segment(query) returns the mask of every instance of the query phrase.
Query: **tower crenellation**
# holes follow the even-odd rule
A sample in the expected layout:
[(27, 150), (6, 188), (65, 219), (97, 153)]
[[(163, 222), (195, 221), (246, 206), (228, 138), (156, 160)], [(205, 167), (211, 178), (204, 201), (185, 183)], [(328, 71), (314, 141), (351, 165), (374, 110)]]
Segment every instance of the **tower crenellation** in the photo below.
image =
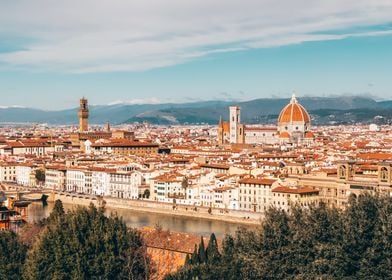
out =
[(78, 114), (79, 120), (79, 130), (80, 132), (84, 132), (88, 131), (88, 122), (89, 112), (88, 105), (88, 101), (87, 99), (83, 97), (84, 98), (80, 99), (80, 106)]

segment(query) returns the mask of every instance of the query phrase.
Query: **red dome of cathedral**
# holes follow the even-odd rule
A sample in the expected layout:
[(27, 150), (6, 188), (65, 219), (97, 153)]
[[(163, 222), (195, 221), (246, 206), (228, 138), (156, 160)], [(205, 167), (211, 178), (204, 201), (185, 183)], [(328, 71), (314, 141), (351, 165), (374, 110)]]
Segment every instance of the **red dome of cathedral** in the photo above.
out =
[(311, 131), (310, 133), (309, 131), (305, 133), (305, 138), (310, 139), (314, 139), (315, 137), (315, 136)]
[(310, 123), (310, 116), (304, 107), (300, 104), (298, 102), (294, 94), (289, 104), (284, 107), (280, 114), (278, 119), (278, 123), (291, 123), (295, 122)]
[(288, 138), (286, 139), (290, 138), (290, 134), (287, 132), (285, 131), (279, 134), (279, 138)]

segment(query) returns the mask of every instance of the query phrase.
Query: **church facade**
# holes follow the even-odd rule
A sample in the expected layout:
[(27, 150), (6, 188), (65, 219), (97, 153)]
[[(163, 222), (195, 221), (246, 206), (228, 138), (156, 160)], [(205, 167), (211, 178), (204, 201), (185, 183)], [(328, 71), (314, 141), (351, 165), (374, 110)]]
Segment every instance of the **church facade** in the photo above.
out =
[(217, 140), (219, 145), (230, 144), (285, 144), (289, 143), (298, 145), (299, 144), (307, 144), (313, 142), (314, 138), (314, 134), (310, 131), (311, 117), (307, 111), (298, 101), (294, 95), (293, 95), (289, 104), (286, 105), (282, 110), (279, 115), (276, 127), (257, 127), (244, 125), (240, 121), (240, 107), (236, 106), (231, 106), (229, 110), (230, 114), (230, 118), (228, 122), (224, 122), (221, 118), (219, 122)]

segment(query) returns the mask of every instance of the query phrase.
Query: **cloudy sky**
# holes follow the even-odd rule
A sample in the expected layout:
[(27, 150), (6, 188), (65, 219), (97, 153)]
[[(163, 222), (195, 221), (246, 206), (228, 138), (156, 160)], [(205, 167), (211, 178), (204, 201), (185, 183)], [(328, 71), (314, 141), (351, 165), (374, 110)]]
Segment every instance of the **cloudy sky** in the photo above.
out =
[(218, 99), (240, 100), (264, 97), (289, 96), (294, 89), (300, 96), (320, 96), (348, 94), (370, 95), (379, 99), (392, 99), (392, 0), (308, 0), (257, 0), (253, 1), (211, 0), (161, 0), (157, 1), (113, 0), (70, 0), (64, 1), (42, 0), (0, 1), (0, 106), (24, 106), (47, 109), (56, 109), (74, 107), (81, 96), (87, 96), (92, 104), (179, 102)]

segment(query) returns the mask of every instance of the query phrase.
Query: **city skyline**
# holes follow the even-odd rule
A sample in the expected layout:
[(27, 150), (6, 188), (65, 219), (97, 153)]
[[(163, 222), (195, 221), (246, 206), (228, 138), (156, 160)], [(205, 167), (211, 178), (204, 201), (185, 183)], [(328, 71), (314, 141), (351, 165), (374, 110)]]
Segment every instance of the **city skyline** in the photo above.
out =
[(301, 96), (365, 95), (380, 99), (392, 99), (391, 84), (388, 75), (392, 58), (392, 53), (389, 47), (392, 43), (392, 4), (385, 1), (339, 1), (317, 2), (295, 1), (287, 2), (251, 1), (244, 3), (239, 1), (189, 2), (185, 8), (177, 1), (165, 1), (154, 5), (131, 3), (119, 1), (114, 4), (85, 1), (81, 4), (74, 1), (52, 4), (47, 1), (40, 1), (43, 5), (32, 5), (28, 0), (0, 4), (0, 41), (0, 84), (1, 106), (21, 106), (45, 109), (71, 109), (80, 97), (85, 96), (95, 104), (103, 105), (121, 103), (135, 104), (150, 103), (186, 102), (206, 100), (247, 100), (270, 97), (289, 97), (294, 89)]
[(392, 274), (392, 82), (392, 0), (163, 0), (159, 1), (97, 0), (16, 0), (0, 2), (0, 279), (149, 279), (160, 280), (205, 279), (390, 279)]

